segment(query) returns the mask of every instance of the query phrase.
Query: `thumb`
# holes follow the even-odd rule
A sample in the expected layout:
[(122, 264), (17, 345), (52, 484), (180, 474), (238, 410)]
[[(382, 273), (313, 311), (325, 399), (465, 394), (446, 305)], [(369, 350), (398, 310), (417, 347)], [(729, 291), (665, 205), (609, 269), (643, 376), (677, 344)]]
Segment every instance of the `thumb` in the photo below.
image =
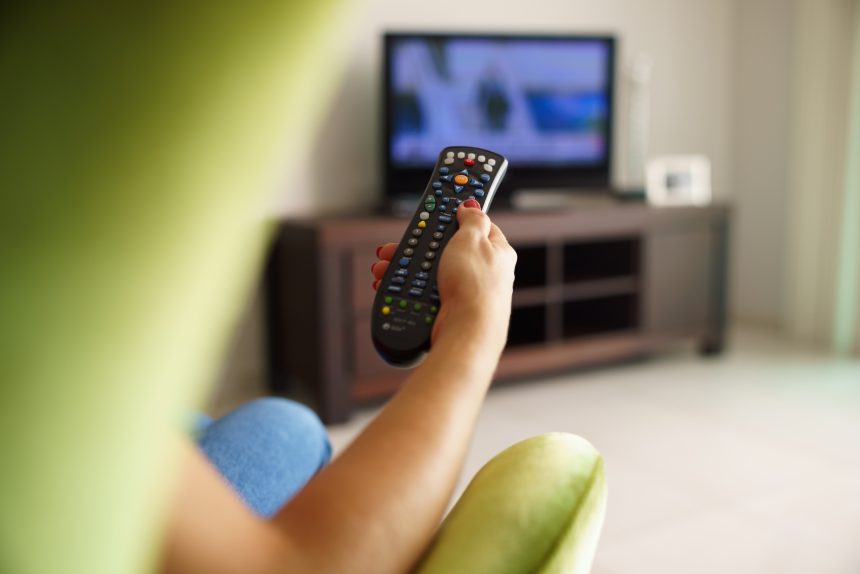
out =
[(488, 237), (491, 227), (491, 223), (488, 216), (482, 212), (478, 203), (473, 199), (469, 199), (461, 204), (460, 208), (457, 213), (460, 229), (470, 229), (484, 237)]

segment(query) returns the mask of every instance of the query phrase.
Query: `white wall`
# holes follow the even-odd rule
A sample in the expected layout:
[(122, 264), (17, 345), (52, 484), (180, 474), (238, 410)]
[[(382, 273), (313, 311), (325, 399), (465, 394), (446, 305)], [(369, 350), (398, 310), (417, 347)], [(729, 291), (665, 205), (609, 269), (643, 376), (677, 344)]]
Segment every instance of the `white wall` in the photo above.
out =
[(605, 0), (601, 2), (578, 0), (534, 0), (530, 2), (504, 3), (488, 0), (419, 2), (396, 0), (367, 0), (342, 47), (347, 61), (331, 112), (317, 141), (313, 143), (306, 172), (285, 193), (281, 208), (286, 214), (332, 212), (370, 206), (381, 199), (379, 162), (380, 33), (385, 30), (450, 30), (534, 32), (610, 32), (620, 38), (618, 120), (615, 182), (621, 185), (642, 179), (623, 173), (626, 95), (623, 89), (623, 72), (633, 56), (645, 53), (653, 62), (650, 153), (655, 154), (690, 152), (707, 154), (713, 161), (715, 192), (720, 199), (732, 196), (732, 126), (733, 60), (732, 33), (734, 2), (729, 0)]

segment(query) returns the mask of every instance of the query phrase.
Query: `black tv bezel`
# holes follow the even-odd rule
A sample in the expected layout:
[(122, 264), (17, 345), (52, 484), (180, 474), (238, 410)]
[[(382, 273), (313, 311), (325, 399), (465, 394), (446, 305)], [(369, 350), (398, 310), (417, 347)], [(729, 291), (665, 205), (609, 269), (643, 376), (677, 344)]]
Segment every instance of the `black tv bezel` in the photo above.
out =
[[(605, 161), (597, 165), (560, 167), (519, 165), (513, 166), (506, 177), (505, 187), (509, 189), (549, 189), (553, 188), (606, 190), (610, 188), (614, 153), (615, 106), (616, 90), (616, 57), (617, 41), (615, 35), (605, 34), (553, 33), (539, 34), (506, 33), (502, 32), (489, 34), (452, 32), (388, 31), (383, 34), (382, 112), (384, 133), (380, 139), (382, 144), (382, 169), (385, 176), (384, 186), (386, 198), (420, 193), (426, 184), (430, 166), (423, 168), (394, 167), (390, 155), (393, 118), (393, 109), (391, 103), (391, 45), (393, 41), (412, 38), (425, 39), (454, 39), (458, 38), (499, 40), (578, 41), (596, 41), (606, 43), (609, 49), (608, 72), (609, 84), (608, 88), (609, 110), (607, 121), (607, 152)], [(460, 145), (468, 142), (450, 142), (450, 145)]]

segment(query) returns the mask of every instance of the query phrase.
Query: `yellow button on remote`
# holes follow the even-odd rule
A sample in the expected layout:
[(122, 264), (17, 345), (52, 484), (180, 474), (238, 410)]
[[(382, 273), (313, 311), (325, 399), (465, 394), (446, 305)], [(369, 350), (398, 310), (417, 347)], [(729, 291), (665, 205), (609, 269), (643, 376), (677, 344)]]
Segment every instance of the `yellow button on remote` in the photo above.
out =
[(387, 306), (383, 306), (381, 310), (383, 315), (387, 315), (390, 314), (390, 307)]
[(426, 227), (426, 222), (422, 220), (418, 222), (417, 226), (422, 229)]

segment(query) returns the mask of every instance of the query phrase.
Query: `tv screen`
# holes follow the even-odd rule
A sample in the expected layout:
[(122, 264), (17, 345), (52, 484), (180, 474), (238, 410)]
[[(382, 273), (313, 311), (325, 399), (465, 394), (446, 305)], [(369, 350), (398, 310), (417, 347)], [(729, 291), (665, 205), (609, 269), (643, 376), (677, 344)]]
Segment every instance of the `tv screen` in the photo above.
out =
[(510, 160), (513, 174), (520, 173), (520, 185), (566, 185), (608, 183), (611, 149), (614, 41), (610, 37), (558, 36), (496, 36), (388, 34), (386, 38), (386, 157), (390, 183), (396, 187), (412, 170), (432, 168), (439, 150), (449, 145), (475, 146), (498, 151)]

